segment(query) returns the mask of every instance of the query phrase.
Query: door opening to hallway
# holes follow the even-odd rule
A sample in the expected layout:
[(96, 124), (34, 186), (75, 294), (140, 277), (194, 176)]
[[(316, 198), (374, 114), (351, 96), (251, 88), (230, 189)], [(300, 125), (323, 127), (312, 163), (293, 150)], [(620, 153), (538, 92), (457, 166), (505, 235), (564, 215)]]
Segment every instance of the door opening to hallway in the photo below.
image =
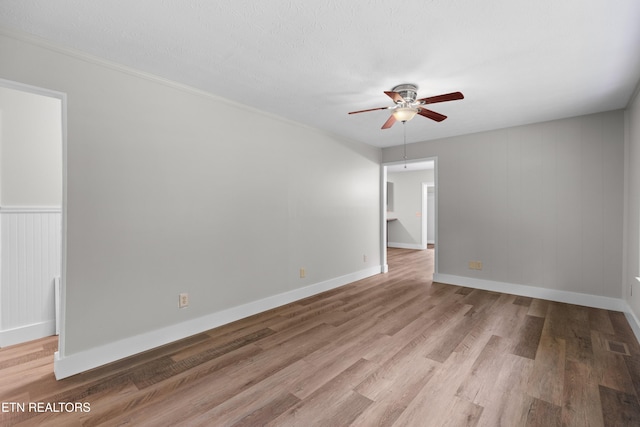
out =
[(43, 89), (5, 80), (0, 81), (0, 348), (56, 334), (59, 323), (56, 318), (62, 264), (63, 154), (63, 113), (64, 95)]
[[(419, 161), (384, 166), (385, 187), (386, 191), (385, 232), (386, 242), (385, 246), (386, 264), (389, 269), (405, 267), (415, 269), (416, 274), (431, 281), (436, 268), (436, 224), (437, 220), (436, 211), (436, 159), (426, 159)], [(414, 266), (403, 266), (398, 264), (401, 259), (403, 263), (411, 262)], [(415, 256), (396, 256), (401, 254), (406, 255), (412, 251), (416, 252)]]

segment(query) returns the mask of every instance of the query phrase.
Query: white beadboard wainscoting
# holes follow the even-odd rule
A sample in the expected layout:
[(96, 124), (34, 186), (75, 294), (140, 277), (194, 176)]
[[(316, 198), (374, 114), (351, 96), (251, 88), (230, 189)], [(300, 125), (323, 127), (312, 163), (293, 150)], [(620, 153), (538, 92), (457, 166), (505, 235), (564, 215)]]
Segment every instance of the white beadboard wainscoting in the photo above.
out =
[(60, 274), (61, 258), (61, 209), (57, 207), (0, 207), (0, 348), (10, 345), (56, 334), (56, 316), (55, 283)]

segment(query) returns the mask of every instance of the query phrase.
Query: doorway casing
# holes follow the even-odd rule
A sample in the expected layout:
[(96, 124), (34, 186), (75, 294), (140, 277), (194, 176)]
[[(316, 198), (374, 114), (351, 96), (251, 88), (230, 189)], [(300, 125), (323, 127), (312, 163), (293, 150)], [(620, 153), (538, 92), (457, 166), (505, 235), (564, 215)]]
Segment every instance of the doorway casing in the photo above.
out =
[(388, 229), (387, 216), (387, 183), (388, 167), (394, 165), (409, 165), (419, 163), (432, 161), (434, 165), (434, 179), (433, 184), (429, 183), (427, 185), (434, 188), (434, 226), (433, 241), (435, 246), (434, 255), (434, 275), (438, 273), (438, 246), (437, 242), (438, 238), (438, 164), (437, 157), (430, 157), (426, 158), (416, 159), (406, 161), (386, 162), (381, 165), (380, 183), (381, 193), (381, 220), (380, 247), (381, 273), (388, 273), (387, 250), (387, 233)]

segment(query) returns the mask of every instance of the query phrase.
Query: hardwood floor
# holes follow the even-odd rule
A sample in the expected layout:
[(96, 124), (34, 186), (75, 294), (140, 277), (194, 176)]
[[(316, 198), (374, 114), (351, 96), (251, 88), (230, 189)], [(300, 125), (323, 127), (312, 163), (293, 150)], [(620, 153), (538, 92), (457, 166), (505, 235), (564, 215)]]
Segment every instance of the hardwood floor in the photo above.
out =
[(390, 273), (379, 275), (230, 324), (80, 375), (55, 382), (51, 360), (57, 344), (55, 336), (0, 350), (0, 425), (74, 425), (333, 426), (581, 426), (640, 426), (640, 347), (622, 313), (433, 283), (429, 267), (433, 251), (389, 250)]

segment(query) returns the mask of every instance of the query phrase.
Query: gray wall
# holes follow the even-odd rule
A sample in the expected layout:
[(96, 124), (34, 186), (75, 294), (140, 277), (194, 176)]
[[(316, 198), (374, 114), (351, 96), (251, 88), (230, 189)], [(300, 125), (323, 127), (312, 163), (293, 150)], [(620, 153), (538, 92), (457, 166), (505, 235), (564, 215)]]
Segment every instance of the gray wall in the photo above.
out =
[[(407, 150), (410, 159), (438, 157), (438, 272), (444, 274), (617, 298), (622, 298), (623, 221), (624, 111), (609, 112), (408, 145)], [(402, 160), (402, 147), (383, 148), (383, 162), (392, 162)], [(468, 261), (482, 261), (483, 271), (469, 270)]]
[(62, 197), (62, 179), (61, 102), (57, 99), (0, 87), (0, 207), (11, 206), (60, 206)]
[[(0, 36), (0, 77), (68, 94), (68, 123), (66, 213), (67, 231), (66, 300), (60, 352), (61, 358), (176, 325), (233, 307), (380, 265), (380, 149), (348, 141), (208, 95), (61, 50), (5, 34)], [(190, 293), (189, 309), (178, 309), (178, 293)], [(299, 278), (299, 267), (306, 268), (306, 279)]]

